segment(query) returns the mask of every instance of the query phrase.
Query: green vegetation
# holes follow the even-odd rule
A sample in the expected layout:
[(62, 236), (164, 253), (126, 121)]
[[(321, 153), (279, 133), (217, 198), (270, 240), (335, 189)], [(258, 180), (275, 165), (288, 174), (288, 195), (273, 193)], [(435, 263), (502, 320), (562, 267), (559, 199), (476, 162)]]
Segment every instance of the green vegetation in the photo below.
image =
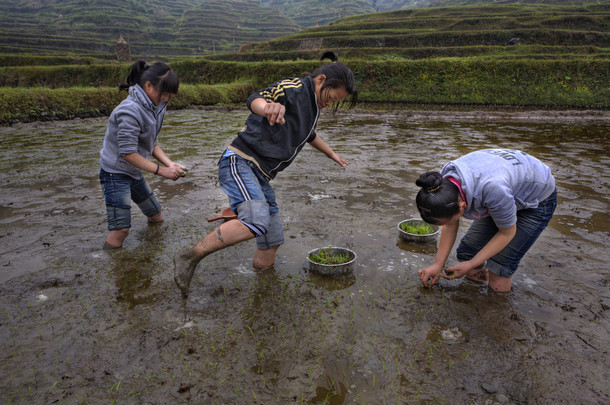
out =
[[(53, 89), (36, 87), (29, 88), (0, 88), (0, 125), (7, 125), (18, 122), (54, 120), (61, 120), (109, 115), (125, 96), (126, 92), (119, 92), (117, 88), (105, 87), (74, 87)], [(170, 101), (169, 108), (174, 109), (185, 108), (191, 106), (235, 104), (244, 101), (253, 90), (250, 84), (244, 83), (205, 85), (181, 85), (179, 94)]]
[(343, 254), (334, 252), (335, 248), (331, 247), (319, 249), (308, 256), (309, 260), (316, 263), (326, 265), (336, 265), (343, 264), (348, 262), (352, 259), (349, 254)]
[[(367, 62), (359, 60), (348, 61), (348, 65), (354, 70), (361, 101), (365, 103), (394, 103), (469, 106), (509, 106), (533, 108), (575, 108), (610, 109), (610, 89), (606, 75), (610, 68), (610, 60), (516, 60), (509, 63), (502, 60), (467, 58), (440, 58), (427, 60), (404, 61), (394, 60)], [(116, 105), (116, 98), (106, 95), (118, 93), (115, 87), (129, 65), (103, 66), (87, 66), (0, 68), (0, 122), (4, 125), (11, 122), (67, 118), (82, 116), (107, 115)], [(282, 77), (300, 76), (313, 71), (320, 63), (316, 61), (279, 62), (216, 62), (203, 60), (178, 62), (171, 64), (180, 77), (181, 85), (179, 95), (171, 101), (170, 108), (180, 108), (195, 105), (242, 104), (251, 91), (262, 88)], [(58, 113), (73, 104), (79, 100), (76, 110)]]
[[(336, 1), (330, 2), (327, 0), (295, 0), (291, 1), (279, 0), (262, 0), (261, 3), (277, 8), (297, 23), (302, 27), (311, 27), (319, 25), (326, 25), (347, 16), (368, 13), (372, 13), (378, 10), (372, 6), (375, 1), (365, 0), (360, 0)], [(397, 5), (394, 9), (400, 8)]]
[[(145, 58), (170, 59), (200, 57), (225, 52), (236, 52), (242, 44), (269, 40), (296, 32), (301, 28), (327, 25), (346, 17), (383, 11), (403, 9), (407, 13), (416, 11), (415, 17), (420, 18), (420, 7), (504, 3), (492, 0), (174, 0), (170, 2), (159, 0), (64, 0), (60, 1), (0, 0), (0, 54), (35, 54), (64, 56), (67, 52), (96, 58), (103, 54), (114, 54), (116, 42), (121, 34), (131, 46), (132, 54)], [(597, 4), (603, 10), (604, 2), (552, 0), (528, 0), (527, 3), (566, 4)], [(587, 29), (587, 21), (575, 21), (574, 30)], [(359, 19), (351, 20), (357, 26), (349, 29), (359, 30)], [(465, 20), (466, 29), (470, 29), (471, 20)], [(429, 16), (433, 21), (437, 17), (434, 12)]]
[[(275, 59), (275, 53), (287, 53), (292, 57), (311, 57), (311, 49), (335, 49), (340, 55), (370, 59), (385, 59), (389, 56), (414, 59), (435, 57), (472, 56), (534, 58), (553, 58), (556, 53), (565, 54), (565, 46), (576, 57), (610, 57), (610, 22), (609, 1), (578, 6), (560, 6), (515, 4), (498, 6), (483, 6), (413, 9), (353, 16), (323, 27), (309, 28), (296, 34), (264, 42), (242, 46), (242, 53), (256, 53), (260, 59)], [(507, 45), (512, 38), (520, 38), (514, 47)]]
[(426, 223), (421, 222), (423, 223), (413, 225), (409, 225), (408, 222), (405, 222), (401, 224), (401, 229), (405, 232), (412, 234), (419, 235), (424, 235), (431, 234), (435, 231), (434, 230), (430, 225)]
[[(610, 66), (610, 0), (575, 6), (561, 6), (522, 4), (401, 10), (348, 17), (330, 25), (308, 29), (268, 41), (242, 45), (239, 52), (210, 55), (204, 59), (171, 58), (175, 49), (165, 55), (180, 78), (180, 95), (171, 102), (170, 109), (195, 105), (242, 104), (250, 91), (262, 88), (284, 77), (307, 75), (319, 66), (318, 58), (324, 50), (333, 49), (354, 72), (360, 101), (365, 104), (451, 105), (457, 108), (483, 108), (610, 109), (610, 86), (607, 79)], [(112, 53), (100, 53), (47, 56), (16, 53), (0, 54), (0, 94), (3, 106), (0, 123), (101, 115), (107, 114), (116, 105), (116, 85), (125, 77), (129, 64), (114, 62)], [(220, 25), (228, 24), (231, 17), (219, 15), (222, 6), (216, 2), (206, 3), (206, 7), (186, 1), (177, 3), (190, 9), (186, 15), (170, 7), (164, 12), (181, 15), (176, 32), (193, 43), (198, 35), (197, 22), (211, 9)], [(230, 48), (247, 38), (234, 32), (235, 43), (226, 34), (218, 34), (218, 43), (224, 42)], [(248, 14), (259, 20), (262, 28), (265, 17), (250, 3)], [(165, 43), (160, 39), (167, 24), (159, 24), (154, 32), (160, 46)], [(121, 7), (135, 7), (138, 1), (123, 3)], [(507, 45), (511, 38), (519, 38), (515, 45)]]
[(116, 42), (121, 34), (130, 45), (132, 54), (149, 57), (189, 57), (237, 50), (243, 42), (261, 41), (296, 32), (299, 28), (297, 24), (273, 8), (262, 6), (258, 1), (244, 0), (174, 0), (170, 2), (158, 0), (70, 0), (54, 1), (0, 0), (0, 18), (3, 22), (0, 28), (0, 52), (11, 54), (31, 53), (36, 54), (60, 55), (69, 52), (95, 56), (101, 53), (114, 54)]

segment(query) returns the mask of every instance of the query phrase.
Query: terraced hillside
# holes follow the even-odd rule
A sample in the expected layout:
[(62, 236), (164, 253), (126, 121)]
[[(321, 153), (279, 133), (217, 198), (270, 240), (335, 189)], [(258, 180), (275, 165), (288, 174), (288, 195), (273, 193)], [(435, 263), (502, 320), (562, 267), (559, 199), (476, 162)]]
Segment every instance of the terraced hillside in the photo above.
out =
[[(516, 58), (563, 58), (567, 57), (606, 58), (610, 55), (610, 2), (606, 0), (595, 4), (562, 7), (539, 4), (520, 4), (496, 6), (482, 6), (412, 9), (348, 17), (328, 26), (311, 28), (269, 42), (245, 44), (240, 53), (218, 57), (235, 60), (254, 60), (312, 58), (324, 49), (334, 49), (344, 57), (382, 59), (414, 59), (436, 57), (486, 56)], [(514, 37), (515, 46), (508, 45)]]
[(302, 28), (326, 25), (344, 17), (368, 13), (407, 9), (435, 7), (501, 4), (514, 3), (539, 3), (563, 5), (588, 3), (595, 0), (523, 0), (519, 1), (501, 0), (260, 0), (262, 4), (271, 6), (280, 10), (287, 16), (291, 18)]
[(133, 54), (145, 56), (186, 56), (210, 54), (235, 50), (240, 45), (248, 41), (262, 41), (298, 31), (298, 25), (275, 9), (263, 6), (257, 1), (247, 0), (64, 0), (0, 0), (0, 53), (22, 54), (26, 53), (112, 55), (117, 40), (121, 34), (129, 43)]
[[(294, 20), (301, 27), (309, 27), (325, 25), (344, 17), (349, 16), (375, 12), (380, 11), (373, 6), (374, 1), (368, 0), (340, 0), (336, 1), (320, 0), (296, 0), (292, 1), (280, 0), (262, 0), (261, 3), (274, 7), (280, 10), (287, 16)], [(397, 4), (395, 10), (402, 6)], [(401, 1), (397, 3), (408, 3), (405, 1)]]
[[(109, 60), (113, 58), (115, 42), (121, 35), (130, 43), (133, 55), (146, 57), (165, 58), (195, 57), (224, 52), (233, 52), (243, 43), (265, 41), (297, 32), (300, 28), (326, 25), (344, 17), (380, 11), (429, 6), (433, 4), (492, 3), (505, 2), (505, 0), (173, 0), (169, 1), (155, 0), (0, 0), (0, 55), (24, 55), (29, 54), (71, 56), (79, 55)], [(526, 2), (565, 3), (589, 3), (589, 0), (525, 0)], [(357, 20), (352, 20), (359, 29)], [(40, 62), (32, 59), (32, 63)]]
[[(220, 1), (211, 1), (206, 7), (183, 0), (182, 4), (191, 7), (180, 15), (172, 30), (156, 30), (154, 40), (170, 48), (150, 48), (177, 56), (170, 64), (180, 77), (180, 93), (172, 102), (172, 109), (197, 105), (242, 104), (251, 92), (283, 77), (306, 74), (317, 68), (322, 50), (332, 49), (353, 69), (361, 103), (396, 103), (412, 105), (496, 108), (610, 109), (610, 0), (576, 6), (531, 5), (523, 4), (415, 9), (348, 17), (328, 26), (307, 29), (298, 33), (260, 42), (254, 42), (256, 29), (265, 29), (266, 14), (250, 2), (237, 2), (252, 7), (241, 10), (261, 21), (255, 28), (235, 14), (220, 14), (230, 6)], [(107, 115), (116, 105), (119, 96), (115, 86), (125, 77), (129, 63), (100, 63), (97, 58), (67, 55), (52, 58), (26, 54), (0, 56), (0, 126), (16, 122)], [(205, 17), (210, 9), (217, 21), (209, 37), (199, 36), (197, 22)], [(204, 58), (184, 57), (184, 49), (198, 52), (209, 44), (216, 49), (217, 55), (209, 54)], [(55, 41), (54, 35), (41, 35), (28, 37), (42, 43)], [(236, 50), (240, 41), (253, 39), (237, 52), (219, 53), (223, 49)], [(143, 22), (130, 36), (146, 30), (147, 24)], [(182, 38), (192, 47), (181, 49), (181, 43), (173, 38)], [(168, 15), (157, 14), (158, 21), (170, 21)], [(141, 4), (136, 0), (128, 0), (127, 5)], [(11, 42), (2, 36), (0, 42), (6, 45)], [(276, 12), (275, 25), (282, 28)], [(142, 50), (149, 43), (142, 37)], [(242, 30), (251, 33), (251, 38), (242, 34)], [(85, 61), (77, 66), (75, 58)], [(54, 61), (43, 66), (45, 59)], [(139, 43), (131, 37), (131, 45)]]
[[(240, 45), (250, 41), (254, 38), (260, 40), (272, 38), (280, 33), (291, 33), (297, 30), (294, 22), (279, 13), (274, 9), (263, 7), (252, 1), (238, 1), (212, 0), (190, 9), (182, 15), (175, 25), (175, 34), (183, 42), (196, 45), (199, 52), (212, 49), (212, 53), (228, 49), (238, 50)], [(205, 29), (202, 29), (202, 22), (205, 22)], [(201, 35), (203, 30), (206, 35)]]

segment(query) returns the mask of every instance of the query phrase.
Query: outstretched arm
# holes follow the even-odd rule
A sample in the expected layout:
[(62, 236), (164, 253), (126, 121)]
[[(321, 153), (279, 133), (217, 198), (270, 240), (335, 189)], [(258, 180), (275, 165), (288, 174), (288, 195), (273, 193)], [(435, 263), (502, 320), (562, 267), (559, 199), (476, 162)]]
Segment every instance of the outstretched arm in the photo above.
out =
[(337, 154), (324, 140), (317, 135), (314, 139), (310, 144), (316, 149), (324, 153), (328, 157), (336, 162), (343, 167), (347, 166), (350, 164)]

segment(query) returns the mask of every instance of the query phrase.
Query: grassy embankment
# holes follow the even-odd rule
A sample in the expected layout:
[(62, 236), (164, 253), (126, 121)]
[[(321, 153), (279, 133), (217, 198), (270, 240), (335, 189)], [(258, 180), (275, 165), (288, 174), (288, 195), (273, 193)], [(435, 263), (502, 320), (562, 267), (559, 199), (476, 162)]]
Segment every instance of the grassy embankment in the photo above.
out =
[[(600, 5), (562, 7), (538, 5), (523, 5), (406, 10), (351, 17), (329, 26), (308, 29), (296, 34), (271, 41), (243, 46), (241, 52), (197, 60), (184, 60), (170, 63), (181, 79), (181, 92), (171, 103), (172, 108), (196, 105), (242, 103), (252, 90), (264, 87), (282, 77), (302, 75), (315, 69), (320, 64), (314, 59), (325, 49), (336, 50), (355, 73), (361, 101), (368, 103), (395, 103), (482, 106), (529, 108), (579, 108), (610, 109), (610, 85), (607, 78), (610, 72), (610, 13), (607, 2)], [(43, 66), (11, 66), (0, 68), (0, 123), (45, 119), (54, 119), (107, 114), (119, 100), (115, 86), (125, 74), (129, 65), (105, 64), (101, 65)], [(521, 38), (517, 45), (509, 46), (506, 41), (515, 37)]]

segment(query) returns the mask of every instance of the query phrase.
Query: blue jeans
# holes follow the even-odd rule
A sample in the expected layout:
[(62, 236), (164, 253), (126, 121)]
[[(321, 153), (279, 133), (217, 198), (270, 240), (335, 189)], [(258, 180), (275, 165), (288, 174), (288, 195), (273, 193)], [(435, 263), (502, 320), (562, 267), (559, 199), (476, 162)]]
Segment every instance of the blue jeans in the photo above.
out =
[[(540, 203), (537, 208), (518, 210), (517, 215), (517, 229), (514, 237), (505, 248), (486, 262), (487, 269), (500, 277), (510, 278), (516, 271), (521, 259), (537, 239), (545, 228), (552, 217), (557, 204), (557, 195), (555, 190), (550, 197)], [(472, 259), (489, 241), (499, 230), (490, 216), (478, 220), (475, 220), (461, 241), (457, 249), (457, 257), (460, 262)]]
[(219, 183), (222, 190), (227, 194), (231, 208), (238, 215), (238, 219), (256, 235), (258, 249), (266, 249), (283, 244), (284, 240), (283, 230), (279, 216), (279, 209), (275, 199), (275, 192), (269, 183), (270, 179), (263, 174), (254, 163), (235, 154), (229, 156), (223, 155), (219, 162)]
[(132, 201), (137, 204), (145, 216), (151, 217), (157, 214), (161, 211), (161, 207), (149, 186), (144, 178), (135, 179), (127, 175), (105, 172), (102, 168), (99, 175), (101, 187), (104, 194), (107, 211), (108, 223), (108, 231), (117, 230), (131, 227), (131, 215), (130, 210)]

